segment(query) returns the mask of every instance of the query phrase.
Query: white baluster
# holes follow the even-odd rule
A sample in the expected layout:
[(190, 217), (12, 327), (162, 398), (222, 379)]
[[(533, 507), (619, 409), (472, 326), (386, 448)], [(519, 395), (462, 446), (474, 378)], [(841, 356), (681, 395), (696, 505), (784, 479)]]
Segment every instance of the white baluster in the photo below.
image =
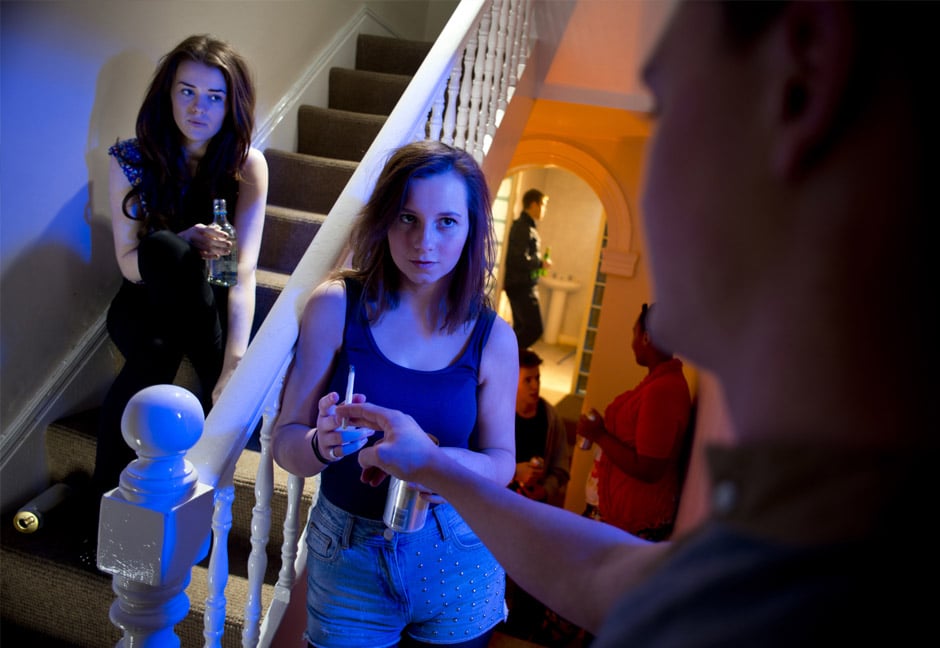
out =
[(471, 92), (472, 72), (474, 57), (477, 45), (476, 30), (471, 30), (471, 34), (464, 49), (463, 62), (463, 72), (459, 97), (459, 105), (457, 117), (457, 130), (454, 144), (457, 148), (465, 149), (467, 141), (467, 129)]
[(282, 564), (275, 589), (290, 591), (293, 586), (296, 575), (294, 564), (298, 552), (297, 541), (300, 534), (300, 524), (301, 518), (300, 514), (303, 491), (305, 483), (305, 479), (292, 474), (288, 476), (287, 489), (287, 508), (285, 516), (281, 557)]
[(445, 99), (444, 95), (445, 83), (441, 82), (434, 90), (431, 103), (427, 134), (428, 139), (441, 141), (442, 132), (443, 114)]
[(232, 522), (232, 504), (234, 497), (234, 486), (230, 484), (216, 489), (215, 506), (212, 525), (213, 541), (207, 577), (207, 595), (204, 619), (205, 648), (219, 648), (224, 631), (227, 602), (225, 592), (229, 574), (229, 562), (227, 544)]
[(532, 9), (531, 8), (531, 0), (524, 0), (523, 24), (520, 34), (520, 43), (519, 58), (524, 65), (528, 60), (530, 53), (530, 22)]
[(442, 142), (449, 145), (453, 145), (455, 140), (455, 132), (457, 105), (459, 100), (458, 91), (459, 91), (461, 70), (461, 59), (459, 55), (455, 57), (447, 87), (446, 108), (444, 118), (443, 131), (441, 137)]
[(489, 113), (490, 103), (490, 96), (492, 91), (495, 62), (495, 51), (498, 27), (498, 13), (500, 5), (499, 0), (495, 0), (492, 5), (491, 20), (492, 27), (488, 34), (482, 84), (482, 93), (480, 101), (480, 115), (477, 125), (477, 131), (474, 142), (474, 156), (478, 162), (482, 162), (485, 153), (484, 140), (491, 117)]
[(259, 645), (265, 648), (271, 648), (274, 636), (283, 619), (291, 599), (291, 594), (297, 575), (297, 562), (300, 544), (303, 540), (304, 536), (300, 528), (302, 499), (305, 482), (304, 478), (289, 474), (287, 484), (287, 506), (284, 523), (284, 539), (281, 550), (281, 568), (275, 585), (273, 599), (262, 623)]
[(261, 601), (262, 588), (267, 567), (267, 548), (271, 523), (271, 501), (273, 490), (273, 458), (270, 447), (274, 413), (266, 411), (263, 420), (260, 435), (261, 450), (258, 471), (255, 483), (255, 505), (252, 510), (251, 537), (251, 550), (248, 561), (248, 596), (245, 607), (245, 618), (242, 636), (242, 645), (247, 648), (254, 648), (257, 644), (260, 633)]
[(509, 8), (508, 22), (505, 36), (506, 40), (505, 53), (503, 59), (502, 84), (499, 101), (498, 109), (504, 112), (508, 105), (508, 94), (515, 85), (515, 76), (512, 69), (514, 64), (516, 42), (515, 33), (518, 10), (518, 0), (507, 0), (506, 4)]
[(509, 10), (510, 0), (502, 0), (499, 15), (499, 25), (497, 33), (497, 38), (493, 86), (490, 102), (489, 117), (487, 132), (491, 137), (495, 134), (497, 119), (497, 111), (501, 105), (505, 109), (504, 93), (506, 88), (505, 74), (507, 55), (507, 34), (509, 18)]
[(523, 0), (511, 0), (511, 17), (509, 33), (510, 43), (509, 68), (508, 83), (510, 87), (515, 87), (518, 79), (518, 67), (520, 54), (521, 38), (524, 16), (524, 4)]
[(138, 648), (175, 647), (181, 645), (173, 627), (188, 614), (189, 601), (185, 593), (193, 565), (204, 557), (208, 548), (213, 492), (208, 486), (198, 483), (195, 471), (184, 455), (198, 440), (204, 425), (203, 410), (197, 398), (183, 388), (172, 385), (158, 385), (144, 389), (131, 399), (125, 409), (121, 423), (123, 438), (139, 455), (121, 474), (120, 485), (102, 498), (98, 545), (98, 568), (113, 575), (113, 589), (118, 596), (110, 609), (110, 620), (124, 632), (119, 646)]
[(480, 118), (479, 114), (481, 103), (486, 45), (490, 29), (490, 11), (483, 9), (478, 34), (478, 43), (474, 61), (474, 67), (471, 91), (471, 99), (467, 137), (465, 149), (473, 154), (476, 149), (477, 125)]

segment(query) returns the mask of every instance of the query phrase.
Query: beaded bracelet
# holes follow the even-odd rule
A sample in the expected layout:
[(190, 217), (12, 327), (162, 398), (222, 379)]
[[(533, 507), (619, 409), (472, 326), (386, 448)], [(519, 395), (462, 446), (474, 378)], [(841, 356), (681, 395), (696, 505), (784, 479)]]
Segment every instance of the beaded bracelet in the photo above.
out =
[(319, 461), (323, 464), (326, 465), (330, 464), (334, 462), (339, 459), (329, 460), (324, 457), (319, 450), (318, 445), (318, 429), (315, 429), (313, 436), (311, 438), (311, 445), (313, 452), (317, 459)]

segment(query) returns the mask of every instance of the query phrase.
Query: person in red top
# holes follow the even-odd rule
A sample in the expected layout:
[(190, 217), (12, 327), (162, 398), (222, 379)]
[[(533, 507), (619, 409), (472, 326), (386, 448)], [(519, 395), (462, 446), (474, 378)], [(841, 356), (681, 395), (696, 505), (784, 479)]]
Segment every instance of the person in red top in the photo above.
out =
[(688, 430), (691, 410), (690, 392), (682, 370), (682, 362), (670, 353), (656, 347), (647, 332), (646, 319), (652, 308), (644, 304), (633, 329), (632, 349), (638, 365), (648, 368), (648, 374), (636, 387), (621, 394), (607, 407), (602, 420), (596, 409), (580, 417), (577, 433), (596, 443), (601, 449), (596, 463), (599, 517), (604, 521), (653, 542), (666, 539), (672, 530), (678, 503), (681, 460)]

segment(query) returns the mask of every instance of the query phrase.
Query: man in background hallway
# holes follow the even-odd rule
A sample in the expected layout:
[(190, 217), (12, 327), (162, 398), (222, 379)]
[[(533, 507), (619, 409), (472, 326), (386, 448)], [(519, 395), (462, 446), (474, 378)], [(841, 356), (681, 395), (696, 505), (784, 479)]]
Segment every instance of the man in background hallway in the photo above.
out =
[(523, 210), (511, 226), (506, 259), (504, 289), (507, 295), (512, 312), (513, 326), (520, 348), (527, 348), (540, 338), (543, 332), (543, 327), (538, 294), (538, 281), (544, 270), (551, 266), (551, 261), (542, 257), (540, 250), (540, 238), (535, 224), (543, 218), (548, 198), (542, 191), (532, 188), (523, 195)]

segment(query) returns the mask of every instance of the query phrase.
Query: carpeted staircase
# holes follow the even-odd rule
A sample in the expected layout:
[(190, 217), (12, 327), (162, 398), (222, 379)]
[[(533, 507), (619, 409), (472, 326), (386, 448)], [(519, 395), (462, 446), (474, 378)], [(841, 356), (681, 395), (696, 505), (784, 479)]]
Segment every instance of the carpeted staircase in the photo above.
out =
[[(298, 113), (298, 143), (296, 152), (266, 149), (270, 180), (266, 221), (259, 261), (257, 302), (254, 331), (261, 323), (329, 211), (429, 49), (430, 44), (360, 34), (357, 44), (356, 69), (331, 69), (329, 81), (329, 107), (301, 106)], [(110, 577), (79, 559), (82, 551), (81, 536), (98, 504), (76, 495), (51, 513), (42, 527), (32, 535), (15, 532), (10, 515), (1, 521), (0, 544), (0, 642), (3, 646), (94, 647), (115, 646), (121, 634), (108, 620), (108, 610), (114, 599)], [(250, 546), (250, 523), (254, 497), (254, 481), (259, 455), (245, 451), (236, 468), (232, 526), (229, 542), (231, 572), (226, 592), (228, 606), (223, 646), (241, 646), (242, 612), (247, 595), (245, 567)], [(52, 481), (83, 485), (94, 468), (96, 409), (60, 419), (47, 429), (46, 444)], [(262, 599), (262, 611), (269, 606), (280, 563), (280, 549), (286, 505), (286, 473), (276, 466), (267, 576)], [(203, 615), (206, 592), (206, 561), (194, 569), (188, 592), (192, 611), (176, 628), (183, 647), (203, 646)], [(316, 496), (317, 480), (308, 480), (304, 495), (306, 507)], [(184, 365), (177, 381), (192, 388), (191, 369)]]

